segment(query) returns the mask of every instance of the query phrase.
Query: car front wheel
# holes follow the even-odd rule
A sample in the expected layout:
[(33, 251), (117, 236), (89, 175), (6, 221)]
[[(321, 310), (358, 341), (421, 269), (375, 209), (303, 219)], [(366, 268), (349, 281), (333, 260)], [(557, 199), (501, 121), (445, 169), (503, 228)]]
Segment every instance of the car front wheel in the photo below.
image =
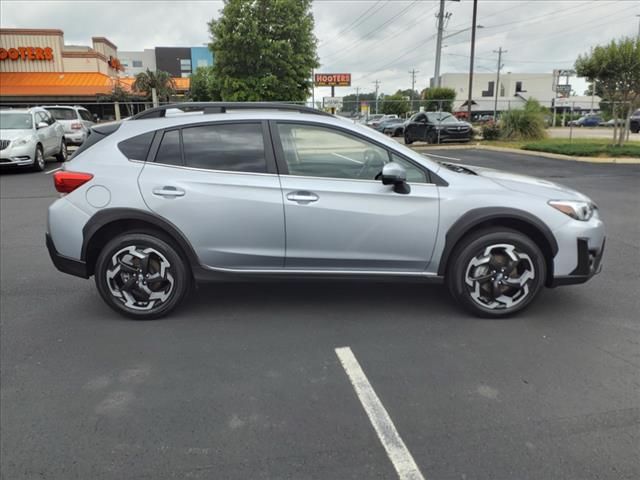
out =
[(107, 304), (116, 311), (137, 320), (155, 319), (164, 316), (177, 307), (186, 294), (190, 284), (190, 277), (187, 264), (169, 242), (160, 239), (155, 235), (144, 233), (128, 233), (115, 238), (103, 248), (96, 262), (95, 280), (99, 293)]
[(478, 316), (493, 318), (509, 316), (527, 307), (539, 293), (546, 277), (546, 266), (543, 254), (538, 246), (531, 239), (517, 231), (504, 228), (494, 228), (476, 233), (464, 239), (451, 255), (452, 263), (447, 273), (447, 283), (453, 298), (465, 308)]
[(405, 131), (404, 134), (404, 143), (407, 145), (409, 145), (413, 143), (413, 140), (408, 133), (408, 132)]

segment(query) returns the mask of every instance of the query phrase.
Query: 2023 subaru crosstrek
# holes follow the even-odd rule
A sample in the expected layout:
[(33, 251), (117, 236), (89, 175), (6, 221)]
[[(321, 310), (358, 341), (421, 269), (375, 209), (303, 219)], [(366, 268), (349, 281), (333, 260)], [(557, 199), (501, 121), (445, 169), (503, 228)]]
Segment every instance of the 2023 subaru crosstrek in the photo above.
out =
[(87, 141), (54, 177), (56, 189), (64, 195), (49, 207), (47, 243), (52, 260), (60, 271), (87, 278), (93, 275), (100, 294), (111, 308), (137, 319), (156, 318), (176, 308), (194, 281), (254, 278), (279, 279), (293, 277), (380, 279), (410, 278), (445, 282), (456, 301), (480, 316), (500, 317), (526, 308), (543, 287), (585, 282), (598, 272), (606, 240), (596, 205), (583, 194), (547, 181), (480, 168), (437, 163), (379, 133), (312, 109), (282, 104), (182, 104), (151, 109), (122, 122), (94, 127)]

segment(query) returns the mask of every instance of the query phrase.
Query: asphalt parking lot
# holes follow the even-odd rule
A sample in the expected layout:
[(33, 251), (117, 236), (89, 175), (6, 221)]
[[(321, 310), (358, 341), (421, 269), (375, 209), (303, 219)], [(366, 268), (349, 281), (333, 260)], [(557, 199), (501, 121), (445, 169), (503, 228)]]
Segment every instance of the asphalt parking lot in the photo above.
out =
[(93, 283), (56, 272), (44, 247), (46, 208), (56, 197), (49, 173), (0, 173), (0, 272), (1, 478), (6, 479), (380, 479), (398, 477), (335, 349), (349, 346), (421, 474), (410, 478), (443, 479), (640, 479), (640, 194), (640, 166), (588, 164), (477, 150), (430, 150), (446, 160), (488, 166), (538, 176), (569, 185), (591, 196), (599, 205), (609, 231), (603, 272), (587, 284), (544, 291), (535, 306), (510, 320), (479, 320), (459, 311), (442, 287), (411, 283), (345, 283), (213, 284), (200, 287), (170, 319), (137, 323), (116, 315), (100, 299)]

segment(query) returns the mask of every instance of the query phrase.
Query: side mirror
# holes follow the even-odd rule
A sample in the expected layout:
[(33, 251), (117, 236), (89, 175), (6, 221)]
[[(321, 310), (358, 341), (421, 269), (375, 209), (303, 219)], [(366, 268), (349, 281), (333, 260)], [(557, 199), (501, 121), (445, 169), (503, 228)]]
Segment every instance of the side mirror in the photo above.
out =
[(384, 185), (393, 185), (395, 193), (406, 194), (410, 193), (410, 187), (406, 182), (406, 171), (403, 166), (395, 162), (391, 162), (384, 165), (380, 177)]
[(48, 123), (44, 122), (39, 122), (37, 125), (37, 129), (40, 129), (45, 128), (49, 126)]

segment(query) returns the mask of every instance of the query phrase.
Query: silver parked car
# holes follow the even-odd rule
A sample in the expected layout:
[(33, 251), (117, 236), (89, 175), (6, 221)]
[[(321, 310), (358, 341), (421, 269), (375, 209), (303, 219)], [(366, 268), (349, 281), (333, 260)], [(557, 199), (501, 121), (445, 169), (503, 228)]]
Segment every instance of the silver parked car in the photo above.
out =
[(44, 106), (43, 108), (50, 112), (55, 119), (64, 127), (64, 134), (67, 145), (80, 145), (86, 140), (91, 128), (95, 123), (91, 114), (88, 110), (80, 106), (57, 106)]
[(604, 228), (596, 206), (587, 196), (553, 182), (481, 168), (437, 163), (378, 132), (305, 107), (280, 104), (195, 103), (153, 108), (119, 123), (96, 126), (85, 144), (54, 178), (56, 189), (65, 195), (49, 207), (47, 245), (54, 264), (61, 271), (86, 278), (93, 275), (101, 296), (112, 309), (140, 320), (166, 315), (178, 305), (194, 281), (223, 280), (230, 278), (303, 278), (408, 279), (445, 282), (459, 304), (481, 316), (498, 317), (512, 314), (528, 306), (543, 287), (587, 282), (599, 270), (605, 242)]
[(45, 169), (45, 157), (54, 156), (59, 161), (65, 161), (67, 157), (67, 148), (64, 139), (64, 128), (44, 109), (36, 107), (28, 109), (16, 109), (0, 110), (0, 166), (29, 166), (38, 171)]

